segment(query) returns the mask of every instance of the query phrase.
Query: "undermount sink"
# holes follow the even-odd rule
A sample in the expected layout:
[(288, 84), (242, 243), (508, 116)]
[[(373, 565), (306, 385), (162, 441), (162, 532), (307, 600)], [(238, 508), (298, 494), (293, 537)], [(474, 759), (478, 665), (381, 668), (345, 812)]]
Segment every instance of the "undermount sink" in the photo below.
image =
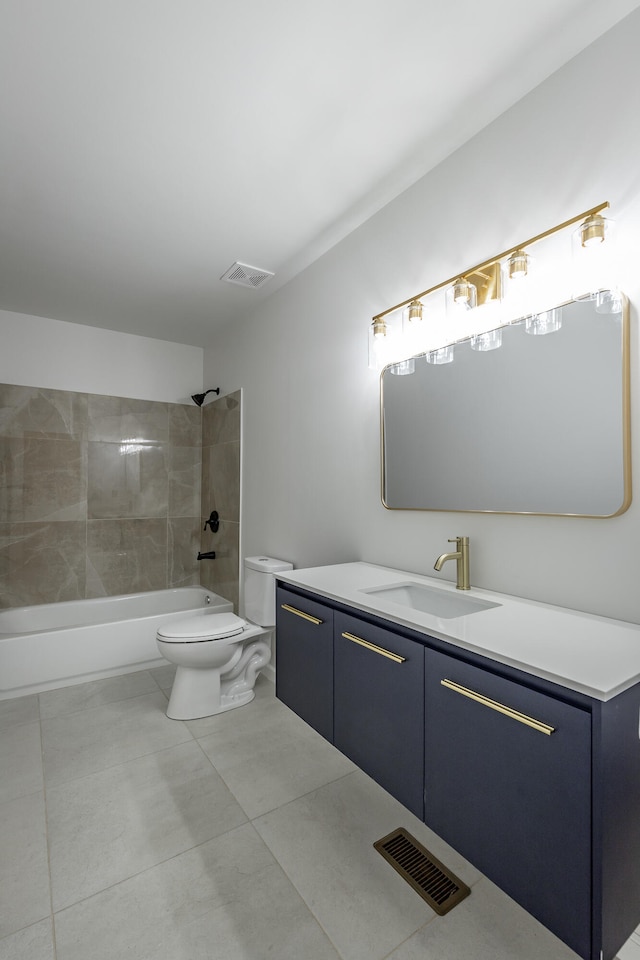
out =
[(444, 619), (454, 618), (501, 606), (499, 603), (437, 589), (413, 582), (391, 584), (375, 588), (365, 589), (361, 591), (371, 596)]

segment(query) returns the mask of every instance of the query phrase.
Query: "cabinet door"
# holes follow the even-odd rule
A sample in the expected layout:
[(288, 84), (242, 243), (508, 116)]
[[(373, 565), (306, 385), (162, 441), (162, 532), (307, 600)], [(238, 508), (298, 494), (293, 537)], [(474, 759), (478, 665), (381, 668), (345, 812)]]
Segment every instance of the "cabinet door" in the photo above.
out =
[(335, 615), (334, 666), (334, 741), (336, 746), (376, 781), (419, 817), (423, 817), (423, 762), (424, 739), (423, 690), (424, 648), (421, 644), (337, 611)]
[(276, 696), (329, 741), (333, 741), (333, 612), (332, 608), (279, 587), (277, 592), (276, 659)]
[[(430, 649), (426, 652), (425, 749), (426, 759), (425, 822), (582, 957), (591, 956), (591, 713)], [(528, 724), (529, 718), (542, 722), (540, 729)]]

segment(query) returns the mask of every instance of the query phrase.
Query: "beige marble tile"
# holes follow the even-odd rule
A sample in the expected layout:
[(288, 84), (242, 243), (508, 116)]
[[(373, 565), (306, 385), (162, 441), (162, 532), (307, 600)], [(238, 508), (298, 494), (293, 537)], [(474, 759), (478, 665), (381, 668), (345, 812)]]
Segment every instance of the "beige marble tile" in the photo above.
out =
[(117, 766), (93, 775), (48, 788), (47, 800), (52, 891), (54, 910), (59, 910), (247, 822), (245, 814), (196, 742), (192, 741)]
[(200, 447), (181, 447), (171, 446), (168, 451), (168, 517), (188, 517), (199, 516), (201, 509), (201, 484), (202, 464)]
[[(466, 883), (473, 884), (480, 878), (480, 874), (380, 787), (359, 770), (254, 820), (254, 825), (312, 910), (345, 960), (381, 960), (403, 941), (434, 918), (435, 914), (373, 847), (373, 843), (402, 825)], [(455, 958), (475, 957), (472, 943)]]
[(187, 405), (181, 404), (168, 404), (169, 424), (169, 441), (172, 446), (188, 446), (201, 448), (202, 443), (202, 409), (194, 404)]
[(86, 459), (81, 442), (73, 440), (54, 440), (47, 438), (0, 438), (0, 522), (85, 520), (86, 516)]
[(125, 518), (167, 517), (169, 483), (166, 445), (154, 442), (117, 443), (107, 442), (89, 442), (88, 447), (88, 519)]
[(241, 424), (241, 391), (236, 391), (212, 402), (206, 403), (202, 409), (203, 419), (203, 431), (202, 438), (203, 446), (210, 446), (217, 443), (240, 440)]
[(443, 917), (438, 917), (417, 932), (389, 955), (388, 960), (459, 960), (463, 957), (472, 957), (477, 960), (577, 960), (577, 955), (489, 881), (485, 877), (473, 886), (471, 895)]
[(0, 436), (25, 438), (34, 437), (48, 437), (52, 439), (82, 439), (86, 437), (87, 425), (87, 395), (75, 392), (6, 384), (0, 384)]
[(167, 519), (153, 519), (130, 519), (90, 520), (87, 524), (87, 556), (86, 597), (95, 597), (167, 588)]
[[(209, 530), (200, 532), (200, 550), (203, 552), (215, 550), (217, 558), (213, 561), (200, 561), (200, 583), (208, 589), (224, 597), (234, 603), (234, 610), (238, 610), (239, 568), (239, 544), (240, 524), (221, 520), (218, 532), (212, 535)], [(201, 531), (206, 518), (202, 517)]]
[(0, 804), (0, 938), (8, 936), (49, 916), (50, 912), (49, 882), (45, 833), (45, 810), (43, 792), (39, 792)]
[(85, 553), (86, 523), (77, 521), (47, 523), (34, 522), (28, 523), (0, 524), (0, 606), (10, 607), (85, 598)]
[(122, 443), (127, 442), (131, 444), (140, 443), (167, 442), (169, 437), (169, 423), (168, 404), (162, 402), (89, 394), (88, 399), (88, 429), (89, 440), (98, 441), (108, 441)]
[(108, 960), (129, 957), (139, 960), (334, 960), (340, 959), (319, 925), (251, 825), (242, 826), (56, 914), (57, 960)]
[(0, 960), (54, 960), (53, 932), (51, 919), (46, 919), (25, 928), (5, 938), (0, 941)]
[(239, 522), (240, 500), (240, 441), (234, 441), (203, 448), (202, 497), (202, 514), (208, 517), (211, 510), (217, 510), (221, 519)]
[(130, 760), (192, 740), (191, 733), (182, 722), (168, 719), (165, 714), (167, 701), (162, 691), (112, 703), (75, 713), (42, 720), (43, 753), (46, 782), (50, 785), (86, 776)]
[(200, 517), (170, 518), (168, 522), (168, 587), (175, 587), (198, 584), (200, 572), (197, 557), (200, 546)]

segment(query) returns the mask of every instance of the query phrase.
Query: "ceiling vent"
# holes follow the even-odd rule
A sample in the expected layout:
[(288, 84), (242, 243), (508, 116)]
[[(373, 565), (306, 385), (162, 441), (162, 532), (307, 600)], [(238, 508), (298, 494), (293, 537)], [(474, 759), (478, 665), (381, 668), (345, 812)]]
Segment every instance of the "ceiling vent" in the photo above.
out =
[(220, 280), (245, 287), (256, 289), (264, 285), (270, 278), (274, 276), (274, 273), (260, 268), (254, 267), (240, 262), (236, 262), (221, 276)]

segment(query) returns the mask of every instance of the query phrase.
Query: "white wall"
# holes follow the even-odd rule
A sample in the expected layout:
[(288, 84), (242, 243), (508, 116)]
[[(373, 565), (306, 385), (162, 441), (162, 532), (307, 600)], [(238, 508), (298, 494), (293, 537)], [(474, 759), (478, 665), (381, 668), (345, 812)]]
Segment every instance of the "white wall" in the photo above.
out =
[[(615, 520), (386, 511), (380, 502), (379, 387), (377, 375), (367, 369), (366, 332), (372, 314), (607, 199), (626, 255), (621, 263), (621, 284), (632, 303), (633, 476), (640, 477), (640, 391), (636, 305), (640, 304), (640, 166), (640, 119), (636, 94), (640, 86), (640, 12), (636, 12), (550, 79), (328, 253), (239, 324), (228, 327), (205, 355), (205, 381), (220, 383), (223, 392), (244, 387), (244, 554), (266, 553), (303, 566), (362, 559), (431, 575), (434, 558), (447, 547), (447, 538), (463, 533), (471, 536), (473, 585), (640, 622), (640, 498)], [(442, 575), (455, 577), (455, 566), (448, 564)]]
[(16, 384), (166, 402), (187, 402), (192, 394), (203, 389), (203, 349), (51, 319), (0, 311), (0, 383)]

